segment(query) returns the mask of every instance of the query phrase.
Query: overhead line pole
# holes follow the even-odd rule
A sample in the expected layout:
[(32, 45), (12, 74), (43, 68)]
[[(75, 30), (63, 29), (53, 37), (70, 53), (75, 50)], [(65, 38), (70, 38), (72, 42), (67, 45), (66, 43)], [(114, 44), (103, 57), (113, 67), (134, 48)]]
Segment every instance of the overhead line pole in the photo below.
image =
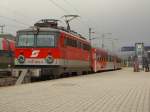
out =
[(102, 36), (102, 48), (106, 47), (105, 46), (104, 43), (105, 35), (107, 34), (112, 35), (112, 33), (103, 33)]
[(89, 28), (89, 40), (91, 44), (91, 32), (92, 34), (91, 30), (93, 29)]
[(5, 25), (0, 25), (1, 30), (0, 33), (3, 34), (4, 33), (4, 29)]

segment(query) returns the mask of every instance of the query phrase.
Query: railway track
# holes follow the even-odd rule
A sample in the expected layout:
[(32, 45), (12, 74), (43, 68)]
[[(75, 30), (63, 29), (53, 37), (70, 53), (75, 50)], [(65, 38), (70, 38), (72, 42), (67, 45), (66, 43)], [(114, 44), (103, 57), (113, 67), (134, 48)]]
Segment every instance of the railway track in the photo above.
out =
[[(0, 87), (10, 86), (14, 85), (18, 85), (17, 82), (21, 79), (12, 76), (11, 74), (3, 74), (3, 76), (0, 72)], [(47, 77), (43, 77), (33, 78), (26, 76), (24, 77), (23, 75), (23, 79), (20, 80), (22, 80), (21, 83), (18, 84), (30, 83), (43, 81), (50, 80), (59, 79), (54, 77), (49, 77), (47, 74)], [(65, 75), (58, 77), (60, 78), (64, 78), (78, 76), (77, 74), (65, 74)], [(110, 71), (111, 73), (112, 70), (106, 70), (104, 71), (100, 71), (103, 72), (109, 72)], [(93, 73), (88, 73), (86, 74), (81, 74), (84, 75), (89, 75)], [(120, 70), (119, 68), (118, 70)]]
[(15, 83), (17, 79), (13, 77), (1, 77), (0, 80), (0, 87), (8, 86), (15, 85)]

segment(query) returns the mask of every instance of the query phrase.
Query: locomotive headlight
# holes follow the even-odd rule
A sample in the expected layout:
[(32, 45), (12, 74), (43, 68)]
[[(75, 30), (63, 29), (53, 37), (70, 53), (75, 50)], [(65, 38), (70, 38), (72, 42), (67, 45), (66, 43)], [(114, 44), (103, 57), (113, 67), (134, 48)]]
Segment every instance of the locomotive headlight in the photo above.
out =
[(48, 55), (45, 60), (48, 64), (53, 63), (54, 60), (52, 56)]
[(20, 63), (24, 63), (25, 61), (25, 57), (22, 55), (21, 54), (18, 58), (18, 62)]

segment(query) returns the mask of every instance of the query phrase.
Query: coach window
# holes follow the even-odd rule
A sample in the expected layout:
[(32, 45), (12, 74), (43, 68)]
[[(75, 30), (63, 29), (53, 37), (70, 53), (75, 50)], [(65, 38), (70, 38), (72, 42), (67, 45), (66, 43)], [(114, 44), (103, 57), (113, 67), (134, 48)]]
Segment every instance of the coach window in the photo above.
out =
[(110, 63), (110, 57), (108, 55), (108, 60)]
[(111, 56), (109, 56), (109, 60), (111, 63)]
[(101, 60), (100, 59), (99, 55), (97, 58), (97, 61)]
[(108, 55), (106, 58), (106, 61), (108, 61)]
[(113, 57), (111, 55), (111, 63), (113, 61)]

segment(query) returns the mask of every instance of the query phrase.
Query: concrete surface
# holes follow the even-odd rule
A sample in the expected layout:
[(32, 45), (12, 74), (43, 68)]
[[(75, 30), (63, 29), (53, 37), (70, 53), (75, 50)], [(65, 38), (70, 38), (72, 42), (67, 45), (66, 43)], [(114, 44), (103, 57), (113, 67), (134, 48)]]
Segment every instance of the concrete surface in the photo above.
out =
[(99, 73), (95, 74), (69, 78), (54, 80), (43, 82), (30, 84), (20, 85), (13, 87), (6, 87), (0, 88), (0, 112), (150, 112), (150, 73), (142, 72), (135, 73), (130, 69), (126, 68), (118, 71)]

